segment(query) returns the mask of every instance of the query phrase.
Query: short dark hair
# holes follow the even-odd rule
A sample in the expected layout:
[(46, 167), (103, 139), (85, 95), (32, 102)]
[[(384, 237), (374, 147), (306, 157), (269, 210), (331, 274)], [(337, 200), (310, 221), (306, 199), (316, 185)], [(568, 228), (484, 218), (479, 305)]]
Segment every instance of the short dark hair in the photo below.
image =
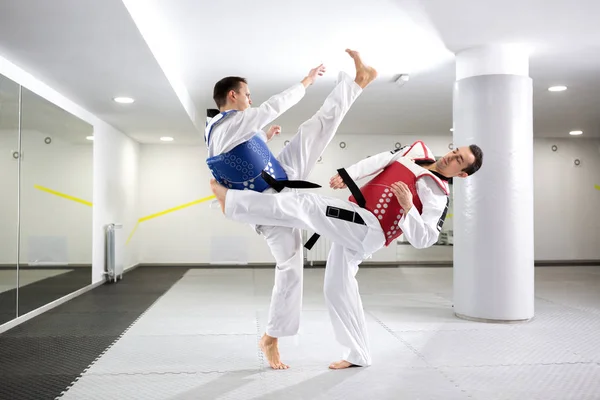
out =
[(464, 169), (463, 168), (463, 172), (465, 172), (469, 175), (472, 175), (480, 169), (482, 165), (483, 159), (483, 153), (482, 149), (478, 146), (472, 143), (469, 147), (470, 150), (475, 157), (475, 161), (470, 165)]
[(220, 108), (226, 104), (228, 94), (231, 90), (238, 91), (242, 83), (247, 83), (246, 79), (241, 77), (234, 76), (230, 76), (222, 79), (215, 84), (213, 94), (213, 98), (218, 108)]

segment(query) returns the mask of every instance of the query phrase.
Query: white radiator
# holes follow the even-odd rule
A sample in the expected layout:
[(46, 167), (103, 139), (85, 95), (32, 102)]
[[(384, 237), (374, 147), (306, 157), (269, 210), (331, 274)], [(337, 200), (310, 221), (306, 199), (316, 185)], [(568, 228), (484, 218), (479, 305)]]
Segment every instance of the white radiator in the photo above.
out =
[(123, 224), (108, 224), (106, 228), (106, 239), (105, 274), (107, 277), (107, 282), (115, 282), (123, 277), (124, 265), (124, 248), (125, 242), (123, 236)]
[[(312, 266), (314, 262), (323, 263), (327, 261), (328, 254), (331, 246), (331, 241), (321, 235), (318, 240), (314, 245), (311, 250), (304, 248), (305, 256), (305, 263), (308, 263)], [(313, 234), (312, 232), (303, 231), (303, 243), (307, 242)]]

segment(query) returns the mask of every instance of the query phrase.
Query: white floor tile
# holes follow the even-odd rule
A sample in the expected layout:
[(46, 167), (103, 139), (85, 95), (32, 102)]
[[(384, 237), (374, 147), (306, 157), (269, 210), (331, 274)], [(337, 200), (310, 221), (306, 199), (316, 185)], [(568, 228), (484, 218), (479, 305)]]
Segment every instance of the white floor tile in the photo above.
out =
[(280, 339), (281, 358), (292, 367), (284, 371), (271, 371), (256, 345), (266, 326), (274, 269), (192, 269), (149, 309), (137, 321), (114, 345), (91, 366), (62, 398), (69, 399), (278, 399), (500, 399), (556, 400), (600, 398), (600, 268), (536, 268), (536, 314), (532, 321), (521, 324), (486, 324), (462, 320), (454, 316), (452, 305), (452, 270), (448, 268), (362, 268), (358, 275), (366, 315), (373, 360), (373, 366), (336, 371), (326, 369), (330, 362), (340, 359), (343, 348), (335, 341), (323, 296), (323, 269), (305, 269), (303, 311), (299, 335)]

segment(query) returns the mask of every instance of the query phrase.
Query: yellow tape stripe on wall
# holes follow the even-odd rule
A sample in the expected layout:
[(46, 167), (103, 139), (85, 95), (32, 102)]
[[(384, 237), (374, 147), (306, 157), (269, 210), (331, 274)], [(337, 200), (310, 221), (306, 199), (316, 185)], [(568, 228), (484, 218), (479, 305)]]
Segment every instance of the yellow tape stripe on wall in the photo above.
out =
[[(145, 217), (140, 218), (133, 229), (128, 238), (126, 244), (128, 244), (132, 238), (140, 223), (147, 221), (154, 218), (198, 204), (214, 199), (216, 197), (212, 195), (173, 208), (168, 209), (164, 211), (149, 215)], [(84, 204), (90, 206), (94, 205), (92, 203), (78, 198), (43, 187), (38, 185), (34, 185), (35, 188), (60, 197)], [(600, 185), (594, 185), (595, 189), (600, 190)], [(448, 214), (446, 218), (452, 218), (454, 214)]]
[(128, 238), (126, 244), (128, 244), (133, 236), (139, 225), (141, 223), (160, 216), (176, 211), (180, 210), (184, 208), (199, 204), (217, 198), (213, 195), (211, 195), (176, 207), (168, 209), (164, 211), (149, 215), (145, 217), (140, 218), (133, 229)]
[(217, 198), (213, 195), (188, 203), (172, 208), (168, 209), (164, 211), (147, 216), (139, 219), (140, 223), (172, 212), (180, 210), (184, 208), (192, 206), (215, 198)]
[[(154, 218), (198, 204), (217, 198), (213, 195), (211, 195), (182, 205), (165, 210), (161, 212), (146, 216), (139, 219), (136, 224), (129, 236), (127, 240), (126, 244), (128, 244), (138, 227), (140, 223), (147, 221)], [(34, 185), (34, 188), (54, 195), (86, 205), (92, 207), (93, 203), (88, 201), (53, 190), (39, 185)]]
[(34, 188), (60, 197), (80, 203), (91, 207), (93, 205), (92, 202), (91, 202), (81, 199), (62, 193), (53, 190), (39, 185), (34, 185)]
[(126, 242), (126, 246), (129, 243), (134, 234), (138, 227), (140, 222), (138, 221), (134, 227), (128, 238)]

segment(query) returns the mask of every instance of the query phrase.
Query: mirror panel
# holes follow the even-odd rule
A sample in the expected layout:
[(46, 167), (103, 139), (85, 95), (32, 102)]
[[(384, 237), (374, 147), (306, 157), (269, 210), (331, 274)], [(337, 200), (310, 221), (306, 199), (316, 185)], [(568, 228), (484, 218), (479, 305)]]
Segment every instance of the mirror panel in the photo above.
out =
[(19, 291), (18, 314), (22, 315), (91, 284), (92, 244), (93, 139), (93, 127), (76, 117), (25, 88), (22, 88), (21, 121), (21, 188), (20, 211)]
[(18, 253), (18, 211), (19, 125), (19, 85), (0, 74), (0, 183), (2, 190), (0, 190), (0, 325), (10, 321), (17, 316), (18, 277), (17, 270)]

